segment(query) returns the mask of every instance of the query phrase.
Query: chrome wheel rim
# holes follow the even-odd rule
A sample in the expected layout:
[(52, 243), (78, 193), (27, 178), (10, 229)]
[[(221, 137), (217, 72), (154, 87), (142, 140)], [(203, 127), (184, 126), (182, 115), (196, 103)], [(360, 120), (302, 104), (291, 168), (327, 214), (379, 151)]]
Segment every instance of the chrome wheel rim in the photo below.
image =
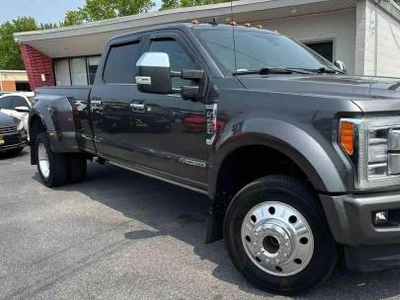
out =
[(301, 213), (293, 207), (283, 202), (270, 201), (261, 203), (254, 207), (248, 212), (243, 220), (241, 230), (241, 238), (246, 254), (256, 266), (266, 273), (276, 276), (285, 277), (294, 275), (299, 273), (307, 267), (311, 260), (314, 250), (314, 239), (312, 231), (307, 221)]
[(47, 179), (49, 177), (50, 173), (50, 165), (47, 152), (45, 147), (43, 143), (39, 143), (38, 148), (38, 163), (40, 171), (43, 177)]

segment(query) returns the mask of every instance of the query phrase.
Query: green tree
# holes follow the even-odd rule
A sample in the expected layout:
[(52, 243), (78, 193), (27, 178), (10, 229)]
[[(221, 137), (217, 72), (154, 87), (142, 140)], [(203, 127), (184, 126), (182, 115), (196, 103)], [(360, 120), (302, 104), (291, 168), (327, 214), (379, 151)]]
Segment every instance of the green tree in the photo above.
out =
[(20, 70), (24, 69), (23, 63), (17, 43), (14, 40), (13, 33), (27, 31), (35, 30), (38, 28), (34, 19), (30, 17), (21, 17), (21, 18), (3, 23), (0, 27), (0, 69), (15, 69)]
[(198, 6), (203, 5), (221, 3), (225, 2), (229, 2), (232, 0), (162, 0), (162, 5), (161, 10), (169, 9), (173, 8), (184, 7)]
[(75, 25), (101, 20), (125, 16), (148, 12), (155, 4), (153, 0), (86, 0), (85, 4), (81, 7), (76, 10), (68, 11), (62, 24), (65, 26)]

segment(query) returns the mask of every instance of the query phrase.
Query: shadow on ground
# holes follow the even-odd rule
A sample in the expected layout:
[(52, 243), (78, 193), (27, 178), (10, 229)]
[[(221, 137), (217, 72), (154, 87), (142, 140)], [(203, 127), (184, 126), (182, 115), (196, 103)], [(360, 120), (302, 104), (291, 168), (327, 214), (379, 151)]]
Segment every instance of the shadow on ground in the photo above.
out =
[[(196, 254), (202, 259), (214, 262), (217, 266), (211, 274), (221, 280), (237, 285), (244, 291), (263, 296), (274, 296), (257, 290), (244, 281), (232, 265), (221, 241), (209, 245), (205, 245), (205, 239), (207, 224), (208, 207), (209, 201), (207, 197), (190, 191), (112, 166), (98, 166), (94, 165), (89, 167), (87, 180), (82, 183), (63, 187), (58, 189), (68, 191), (78, 191), (103, 204), (122, 213), (129, 218), (137, 220), (151, 226), (155, 230), (146, 230), (126, 232), (123, 236), (128, 240), (146, 239), (158, 236), (171, 236), (193, 246)], [(295, 298), (302, 299), (382, 299), (400, 295), (400, 269), (365, 274), (348, 272), (342, 268), (338, 268), (327, 282), (312, 291)], [(39, 180), (37, 174), (32, 178)]]
[(29, 154), (28, 150), (23, 150), (22, 152), (18, 152), (10, 150), (4, 152), (0, 152), (0, 161), (9, 159), (21, 157)]

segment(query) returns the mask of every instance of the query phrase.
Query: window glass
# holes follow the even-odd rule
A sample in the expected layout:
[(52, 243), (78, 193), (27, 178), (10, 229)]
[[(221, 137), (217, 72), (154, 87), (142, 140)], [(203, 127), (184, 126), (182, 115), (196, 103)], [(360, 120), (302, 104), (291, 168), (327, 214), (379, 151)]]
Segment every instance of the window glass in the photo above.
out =
[(333, 43), (331, 40), (330, 42), (314, 43), (307, 43), (306, 46), (307, 46), (322, 56), (326, 59), (331, 62), (333, 62)]
[(71, 72), (72, 85), (86, 85), (88, 84), (86, 66), (86, 59), (84, 58), (74, 58), (70, 60)]
[[(181, 71), (184, 69), (197, 69), (196, 63), (194, 61), (188, 54), (184, 49), (180, 43), (175, 40), (171, 39), (165, 39), (161, 40), (156, 40), (152, 41), (149, 51), (152, 52), (166, 52), (169, 56), (172, 71)], [(172, 77), (172, 83), (174, 88), (179, 88), (183, 86), (188, 85), (189, 81), (176, 77)]]
[(94, 82), (95, 77), (100, 61), (100, 56), (95, 56), (97, 57), (88, 57), (87, 60), (87, 71), (88, 75), (89, 83), (91, 86)]
[(56, 80), (56, 85), (59, 86), (70, 86), (71, 84), (70, 72), (69, 61), (68, 59), (63, 59), (59, 60), (56, 60), (54, 63), (55, 74)]
[(252, 30), (235, 30), (235, 41), (236, 57), (235, 59), (233, 44), (228, 41), (231, 39), (229, 32), (225, 30), (196, 30), (199, 39), (223, 69), (232, 72), (250, 70), (258, 70), (262, 68), (283, 68), (318, 69), (323, 67), (328, 68), (336, 68), (326, 60), (317, 55), (312, 51), (300, 43), (285, 36), (262, 30)]
[(104, 72), (103, 78), (106, 82), (111, 83), (120, 83), (133, 84), (135, 83), (135, 79), (136, 63), (139, 57), (141, 49), (141, 44), (137, 41), (136, 43), (119, 46), (115, 46), (110, 49), (107, 60)]
[(7, 109), (11, 109), (11, 101), (10, 97), (5, 97), (0, 99), (0, 108)]
[(16, 108), (14, 107), (22, 106), (29, 107), (29, 105), (26, 100), (22, 97), (18, 96), (12, 96), (8, 97), (11, 98), (11, 108), (14, 109)]

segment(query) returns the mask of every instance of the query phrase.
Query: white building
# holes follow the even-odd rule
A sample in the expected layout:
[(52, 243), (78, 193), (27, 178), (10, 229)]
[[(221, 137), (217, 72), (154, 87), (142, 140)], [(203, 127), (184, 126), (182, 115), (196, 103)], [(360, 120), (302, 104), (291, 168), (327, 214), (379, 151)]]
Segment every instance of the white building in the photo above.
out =
[[(330, 60), (342, 60), (347, 64), (348, 74), (400, 77), (400, 7), (390, 0), (240, 0), (232, 2), (233, 16), (238, 24), (250, 23), (291, 36), (305, 43)], [(111, 37), (121, 33), (161, 24), (190, 21), (196, 19), (202, 22), (210, 22), (213, 17), (218, 17), (219, 22), (224, 23), (232, 16), (230, 3), (220, 4), (170, 10), (101, 21), (67, 28), (15, 34), (15, 38), (20, 44), (28, 74), (32, 87), (53, 84), (65, 85), (89, 83), (97, 66), (103, 45)]]

